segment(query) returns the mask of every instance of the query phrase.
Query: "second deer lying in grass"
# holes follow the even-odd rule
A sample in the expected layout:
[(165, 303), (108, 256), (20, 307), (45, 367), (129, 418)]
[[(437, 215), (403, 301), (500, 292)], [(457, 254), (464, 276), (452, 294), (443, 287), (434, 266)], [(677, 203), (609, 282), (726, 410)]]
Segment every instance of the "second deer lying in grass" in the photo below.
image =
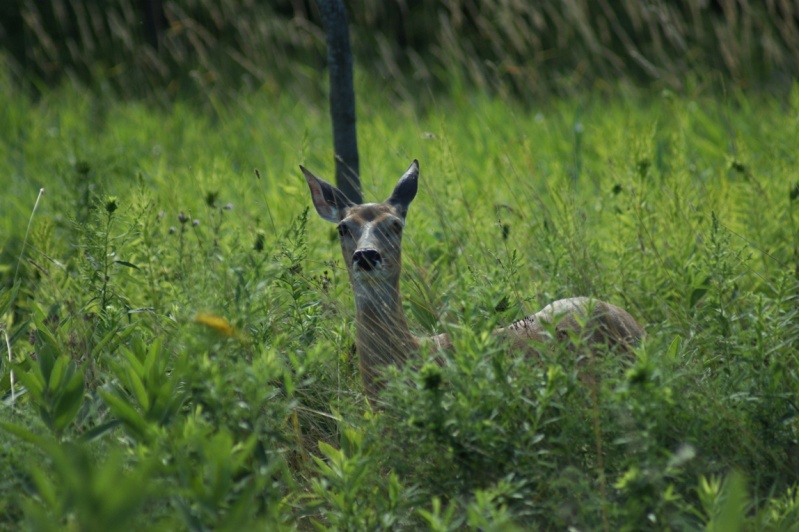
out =
[[(323, 219), (337, 224), (344, 259), (355, 296), (356, 312), (356, 344), (361, 373), (367, 396), (374, 402), (382, 388), (381, 371), (387, 364), (401, 366), (419, 349), (423, 342), (431, 342), (436, 351), (450, 349), (453, 343), (446, 334), (423, 338), (413, 335), (409, 329), (404, 315), (399, 287), (401, 267), (401, 238), (409, 205), (416, 196), (419, 172), (419, 163), (415, 160), (400, 179), (390, 197), (382, 203), (353, 204), (340, 190), (301, 167), (309, 187), (316, 211)], [(643, 329), (625, 310), (605, 302), (582, 297), (557, 300), (537, 313), (495, 331), (515, 348), (531, 351), (533, 345), (560, 340), (572, 333), (582, 336), (588, 346), (618, 347), (626, 350), (638, 343), (644, 334)], [(557, 339), (552, 339), (551, 330), (555, 331)]]

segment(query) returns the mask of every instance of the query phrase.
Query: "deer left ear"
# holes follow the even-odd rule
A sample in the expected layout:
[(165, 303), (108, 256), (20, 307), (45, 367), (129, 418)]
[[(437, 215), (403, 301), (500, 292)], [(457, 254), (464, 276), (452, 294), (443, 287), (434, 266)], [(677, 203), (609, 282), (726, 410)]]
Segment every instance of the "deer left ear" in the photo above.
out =
[(346, 209), (354, 205), (339, 189), (322, 179), (315, 176), (303, 166), (300, 166), (310, 190), (314, 206), (320, 217), (330, 222), (337, 223), (343, 219)]
[(414, 160), (408, 169), (398, 182), (394, 190), (389, 198), (386, 202), (398, 210), (403, 218), (407, 215), (408, 207), (415, 197), (418, 189), (419, 165), (417, 160)]

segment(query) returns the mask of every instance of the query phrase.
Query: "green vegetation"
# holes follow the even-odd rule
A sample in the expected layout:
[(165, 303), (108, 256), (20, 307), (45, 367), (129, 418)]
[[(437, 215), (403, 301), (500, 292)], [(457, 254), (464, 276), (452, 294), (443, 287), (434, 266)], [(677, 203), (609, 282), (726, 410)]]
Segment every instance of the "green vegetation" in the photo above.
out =
[[(619, 88), (614, 97), (585, 96), (540, 103), (531, 110), (465, 89), (433, 98), (426, 111), (388, 99), (386, 91), (359, 79), (359, 134), (364, 197), (382, 201), (413, 157), (421, 161), (420, 193), (411, 208), (405, 238), (403, 291), (412, 328), (421, 333), (447, 329), (458, 338), (445, 368), (422, 364), (396, 371), (377, 412), (364, 400), (352, 340), (353, 305), (333, 226), (308, 215), (310, 199), (297, 165), (302, 163), (321, 176), (333, 176), (327, 102), (309, 92), (298, 95), (264, 88), (203, 114), (184, 102), (155, 109), (66, 86), (32, 99), (5, 78), (0, 91), (0, 312), (4, 350), (0, 367), (0, 528), (100, 530), (274, 528), (589, 529), (794, 529), (799, 523), (799, 320), (797, 302), (799, 258), (799, 87), (786, 100), (731, 92), (719, 98), (661, 93), (653, 97)], [(596, 364), (602, 378), (593, 384), (578, 379), (575, 360), (556, 352), (537, 363), (504, 351), (486, 331), (538, 309), (554, 298), (592, 294), (625, 307), (645, 325), (650, 336), (631, 362), (608, 358)]]

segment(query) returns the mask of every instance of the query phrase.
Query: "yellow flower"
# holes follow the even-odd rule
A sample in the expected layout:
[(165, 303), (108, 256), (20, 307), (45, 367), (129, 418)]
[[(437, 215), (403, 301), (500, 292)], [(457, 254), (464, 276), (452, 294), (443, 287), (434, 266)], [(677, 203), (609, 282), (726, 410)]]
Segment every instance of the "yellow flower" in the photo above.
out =
[(227, 337), (237, 337), (238, 333), (228, 320), (220, 316), (214, 314), (203, 312), (198, 312), (194, 318), (194, 322), (206, 326)]

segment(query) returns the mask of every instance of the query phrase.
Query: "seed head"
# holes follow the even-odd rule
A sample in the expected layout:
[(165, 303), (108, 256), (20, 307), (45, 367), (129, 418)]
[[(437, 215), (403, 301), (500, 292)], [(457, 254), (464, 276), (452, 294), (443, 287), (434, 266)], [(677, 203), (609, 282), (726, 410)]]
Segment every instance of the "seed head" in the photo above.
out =
[(423, 388), (426, 390), (433, 391), (438, 390), (442, 382), (442, 375), (439, 367), (429, 364), (427, 364), (422, 368), (421, 373)]
[(265, 239), (264, 235), (262, 233), (258, 233), (256, 236), (255, 242), (253, 248), (254, 250), (259, 252), (263, 251), (264, 247)]

